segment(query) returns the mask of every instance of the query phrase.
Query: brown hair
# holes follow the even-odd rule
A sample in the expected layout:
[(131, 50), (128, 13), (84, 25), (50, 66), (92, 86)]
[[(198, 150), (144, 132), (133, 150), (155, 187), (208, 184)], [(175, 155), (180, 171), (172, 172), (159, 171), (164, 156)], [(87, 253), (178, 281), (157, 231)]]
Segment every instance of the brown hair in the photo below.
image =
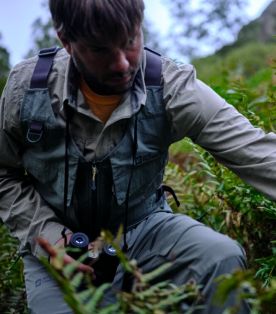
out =
[(137, 27), (141, 25), (143, 19), (144, 9), (144, 4), (143, 0), (49, 0), (49, 5), (54, 25), (56, 29), (65, 40), (70, 41), (83, 40), (86, 42), (104, 42), (112, 39), (113, 42), (119, 42), (128, 38), (134, 34)]

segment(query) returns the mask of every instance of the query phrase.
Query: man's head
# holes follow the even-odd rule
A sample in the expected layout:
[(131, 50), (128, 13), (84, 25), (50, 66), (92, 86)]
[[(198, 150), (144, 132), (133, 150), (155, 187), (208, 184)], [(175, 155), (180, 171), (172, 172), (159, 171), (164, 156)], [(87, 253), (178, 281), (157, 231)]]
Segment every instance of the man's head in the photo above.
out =
[(101, 94), (116, 94), (125, 92), (131, 85), (135, 73), (139, 64), (143, 43), (143, 37), (141, 27), (143, 19), (144, 5), (143, 0), (49, 0), (50, 9), (53, 21), (59, 37), (67, 51), (71, 56), (77, 68), (92, 89)]

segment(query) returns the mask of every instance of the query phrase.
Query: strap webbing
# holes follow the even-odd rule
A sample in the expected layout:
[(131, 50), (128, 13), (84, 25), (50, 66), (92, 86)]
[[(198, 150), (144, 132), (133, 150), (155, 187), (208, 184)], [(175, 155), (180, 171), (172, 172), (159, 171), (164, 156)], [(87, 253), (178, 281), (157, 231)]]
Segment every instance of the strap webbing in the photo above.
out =
[(54, 58), (58, 50), (62, 49), (58, 47), (52, 47), (50, 48), (42, 49), (39, 53), (39, 57), (37, 62), (31, 79), (30, 88), (33, 89), (47, 88), (47, 83), (48, 77), (52, 67), (53, 61)]
[(146, 56), (146, 61), (145, 78), (145, 82), (146, 86), (160, 86), (161, 82), (162, 64), (161, 59), (161, 55), (154, 51), (146, 47), (145, 46)]

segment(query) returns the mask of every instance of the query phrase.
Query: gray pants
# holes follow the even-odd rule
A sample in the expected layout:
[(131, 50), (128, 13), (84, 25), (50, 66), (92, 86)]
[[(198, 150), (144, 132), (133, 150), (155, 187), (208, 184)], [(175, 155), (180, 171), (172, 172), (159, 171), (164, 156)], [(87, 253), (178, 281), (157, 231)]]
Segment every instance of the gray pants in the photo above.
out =
[[(194, 220), (187, 216), (168, 213), (155, 213), (143, 221), (135, 228), (128, 232), (127, 236), (127, 240), (129, 248), (128, 253), (129, 258), (137, 260), (139, 268), (142, 268), (144, 273), (148, 272), (168, 261), (173, 262), (172, 267), (163, 274), (160, 280), (169, 279), (173, 282), (178, 285), (182, 284), (192, 279), (203, 286), (202, 292), (206, 301), (206, 305), (204, 310), (198, 311), (198, 314), (220, 314), (227, 307), (235, 304), (236, 295), (234, 293), (230, 295), (226, 303), (220, 308), (213, 305), (211, 300), (216, 289), (215, 278), (222, 274), (231, 273), (237, 269), (245, 268), (245, 258), (243, 250), (237, 243), (226, 236), (216, 232), (204, 225)], [(41, 265), (37, 259), (29, 255), (24, 257), (24, 270), (28, 302), (29, 309), (32, 314), (71, 314), (72, 312), (65, 303), (57, 285), (50, 277)], [(114, 290), (120, 290), (122, 284), (123, 272), (119, 266), (113, 284)], [(239, 314), (251, 313), (247, 304), (243, 303)]]

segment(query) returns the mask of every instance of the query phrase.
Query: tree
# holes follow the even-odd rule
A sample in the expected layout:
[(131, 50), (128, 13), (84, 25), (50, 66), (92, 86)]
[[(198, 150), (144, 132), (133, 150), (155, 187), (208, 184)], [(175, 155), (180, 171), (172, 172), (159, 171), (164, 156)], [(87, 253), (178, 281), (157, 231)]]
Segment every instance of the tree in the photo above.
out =
[[(33, 46), (26, 55), (26, 57), (29, 57), (34, 55), (37, 54), (40, 49), (55, 46), (59, 46), (60, 44), (53, 26), (53, 24), (48, 11), (50, 10), (45, 10), (49, 14), (45, 16), (44, 17), (44, 18), (39, 17), (33, 22), (32, 27), (32, 32), (34, 40), (33, 45)], [(43, 7), (47, 8), (48, 4), (48, 2), (43, 0), (42, 5)]]
[(166, 45), (162, 44), (160, 39), (160, 35), (158, 31), (152, 21), (145, 19), (143, 25), (143, 30), (145, 46), (149, 47), (149, 48), (157, 51), (160, 53), (166, 54), (165, 53), (165, 49)]
[(170, 49), (183, 56), (190, 57), (202, 56), (207, 53), (211, 53), (220, 48), (224, 45), (234, 40), (239, 30), (248, 20), (244, 8), (249, 0), (199, 0), (195, 1), (187, 0), (177, 0), (173, 1), (161, 0), (167, 6), (172, 18), (171, 27), (168, 35), (171, 39), (170, 44)]
[[(9, 54), (8, 50), (4, 47), (0, 45), (0, 96), (1, 94), (5, 84), (6, 80), (10, 67), (9, 58)], [(1, 33), (0, 32), (0, 42), (2, 37)]]
[(55, 46), (59, 46), (60, 44), (59, 40), (55, 34), (52, 22), (50, 19), (45, 22), (39, 17), (34, 21), (32, 25), (34, 41), (33, 47), (31, 48), (27, 54), (27, 57), (35, 55), (40, 49)]

